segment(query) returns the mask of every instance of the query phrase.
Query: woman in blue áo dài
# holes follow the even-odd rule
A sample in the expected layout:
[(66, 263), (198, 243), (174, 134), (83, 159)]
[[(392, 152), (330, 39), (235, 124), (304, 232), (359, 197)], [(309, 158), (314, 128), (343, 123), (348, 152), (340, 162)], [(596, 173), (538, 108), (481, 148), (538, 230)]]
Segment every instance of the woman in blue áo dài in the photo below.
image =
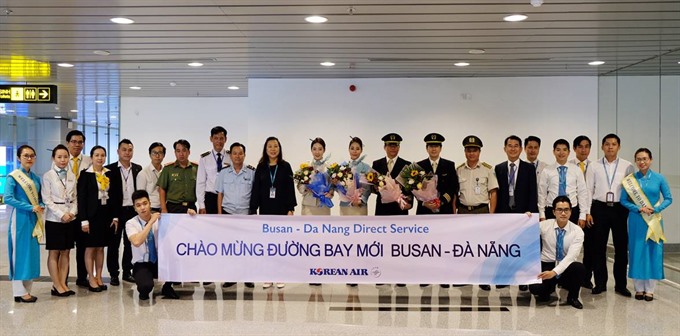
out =
[(40, 274), (40, 255), (39, 240), (42, 239), (44, 233), (42, 216), (44, 209), (40, 191), (40, 177), (31, 170), (36, 158), (35, 150), (26, 144), (18, 148), (17, 153), (20, 163), (20, 168), (11, 172), (6, 180), (4, 202), (14, 208), (10, 214), (10, 219), (8, 233), (9, 277), (12, 282), (12, 286), (15, 302), (24, 302), (31, 303), (37, 301), (37, 297), (30, 295), (33, 279), (38, 278)]
[(652, 155), (648, 148), (639, 148), (635, 154), (635, 162), (639, 171), (624, 178), (622, 182), (623, 186), (621, 197), (621, 204), (629, 210), (628, 221), (629, 256), (629, 269), (628, 276), (633, 279), (636, 292), (634, 297), (638, 300), (652, 301), (654, 297), (654, 291), (657, 281), (664, 278), (663, 261), (663, 243), (666, 239), (663, 230), (663, 221), (660, 213), (672, 203), (672, 195), (668, 183), (662, 175), (651, 170)]

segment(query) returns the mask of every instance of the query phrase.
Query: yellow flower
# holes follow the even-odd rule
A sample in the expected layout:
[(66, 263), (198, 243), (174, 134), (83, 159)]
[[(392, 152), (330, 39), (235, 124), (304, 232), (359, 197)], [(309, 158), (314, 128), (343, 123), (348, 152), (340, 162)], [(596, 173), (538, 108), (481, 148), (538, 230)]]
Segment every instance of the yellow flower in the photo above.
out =
[(366, 178), (368, 182), (373, 182), (375, 178), (375, 176), (372, 172), (368, 172), (370, 173), (367, 173)]
[(300, 169), (304, 169), (310, 166), (309, 165), (307, 162), (304, 162), (300, 164)]
[(418, 171), (416, 170), (412, 170), (410, 174), (413, 178), (414, 177), (418, 175)]
[(418, 183), (416, 187), (418, 188), (416, 189), (422, 189), (422, 185), (423, 187), (422, 183)]
[(334, 168), (338, 166), (338, 164), (336, 163), (332, 163), (330, 167), (330, 168)]

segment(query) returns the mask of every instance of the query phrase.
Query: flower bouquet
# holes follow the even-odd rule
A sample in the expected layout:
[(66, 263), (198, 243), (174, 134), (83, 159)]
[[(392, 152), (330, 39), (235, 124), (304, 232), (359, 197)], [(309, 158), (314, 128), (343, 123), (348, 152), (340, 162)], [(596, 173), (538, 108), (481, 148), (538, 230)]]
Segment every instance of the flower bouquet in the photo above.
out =
[(326, 195), (330, 190), (331, 186), (328, 180), (327, 175), (321, 172), (317, 172), (312, 175), (310, 182), (306, 185), (307, 189), (311, 191), (313, 196), (319, 200), (319, 206), (324, 206), (330, 208), (334, 206), (333, 202)]
[(403, 194), (400, 186), (395, 180), (388, 175), (383, 175), (375, 171), (369, 171), (362, 179), (362, 183), (368, 184), (373, 186), (381, 196), (381, 203), (385, 204), (388, 203), (397, 202), (403, 211), (408, 205), (406, 198)]
[(300, 164), (300, 169), (296, 170), (294, 174), (293, 179), (297, 182), (301, 184), (309, 184), (311, 180), (313, 175), (315, 174), (314, 167), (307, 162), (304, 162)]
[[(434, 202), (437, 209), (440, 207), (440, 202), (437, 187), (437, 176), (431, 173), (426, 173), (422, 167), (415, 163), (413, 163), (403, 168), (396, 180), (404, 187), (404, 190), (411, 192), (418, 201), (425, 202)], [(434, 210), (433, 212), (438, 212), (438, 210)]]
[(348, 163), (343, 162), (342, 164), (333, 163), (327, 168), (327, 173), (330, 178), (332, 182), (336, 187), (342, 194), (346, 194), (346, 188), (350, 181), (355, 182), (353, 181), (354, 177), (352, 171)]

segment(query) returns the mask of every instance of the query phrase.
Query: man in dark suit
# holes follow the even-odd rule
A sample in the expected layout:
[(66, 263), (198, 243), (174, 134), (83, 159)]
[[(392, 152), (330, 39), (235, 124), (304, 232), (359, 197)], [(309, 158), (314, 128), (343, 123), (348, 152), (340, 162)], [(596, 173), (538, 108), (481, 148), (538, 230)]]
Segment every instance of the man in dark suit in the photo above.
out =
[[(384, 149), (387, 156), (373, 162), (372, 168), (382, 175), (388, 175), (395, 179), (406, 165), (410, 164), (410, 162), (398, 157), (402, 137), (395, 133), (389, 133), (381, 139), (384, 143)], [(380, 194), (378, 192), (376, 201), (375, 214), (377, 216), (402, 215), (408, 215), (408, 211), (411, 207), (410, 203), (405, 209), (401, 209), (397, 202), (386, 203), (382, 203)]]
[(538, 213), (536, 169), (533, 165), (519, 159), (522, 149), (522, 140), (514, 134), (505, 139), (504, 150), (508, 158), (508, 160), (495, 166), (495, 170), (499, 185), (497, 206), (496, 213), (523, 213), (527, 212)]
[(454, 162), (440, 157), (442, 147), (442, 143), (446, 140), (443, 136), (437, 133), (430, 133), (424, 139), (429, 157), (416, 163), (424, 169), (426, 173), (434, 173), (437, 177), (437, 189), (439, 193), (439, 205), (436, 201), (424, 202), (418, 201), (417, 214), (455, 214), (455, 204), (459, 189), (459, 182)]
[(109, 271), (111, 279), (110, 284), (117, 287), (120, 283), (119, 276), (120, 265), (119, 264), (119, 255), (120, 243), (122, 236), (124, 243), (122, 263), (123, 273), (123, 280), (130, 282), (134, 282), (132, 275), (132, 252), (130, 242), (127, 235), (121, 235), (125, 228), (125, 223), (136, 215), (132, 200), (132, 194), (136, 189), (136, 184), (137, 176), (142, 169), (140, 165), (131, 162), (133, 155), (133, 144), (129, 139), (124, 139), (119, 142), (117, 153), (120, 160), (105, 167), (112, 172), (111, 176), (109, 190), (109, 199), (113, 211), (114, 221), (121, 223), (115, 233), (108, 247), (107, 260), (107, 267)]
[[(538, 213), (538, 195), (537, 186), (536, 169), (534, 165), (520, 159), (520, 155), (522, 151), (522, 141), (517, 135), (511, 135), (505, 139), (504, 148), (508, 160), (495, 166), (495, 170), (499, 186), (496, 213), (523, 213), (527, 212)], [(479, 285), (482, 290), (490, 290), (490, 286), (486, 285)], [(525, 291), (529, 288), (525, 285), (520, 285), (518, 289)], [(503, 285), (496, 285), (497, 288), (508, 287)]]

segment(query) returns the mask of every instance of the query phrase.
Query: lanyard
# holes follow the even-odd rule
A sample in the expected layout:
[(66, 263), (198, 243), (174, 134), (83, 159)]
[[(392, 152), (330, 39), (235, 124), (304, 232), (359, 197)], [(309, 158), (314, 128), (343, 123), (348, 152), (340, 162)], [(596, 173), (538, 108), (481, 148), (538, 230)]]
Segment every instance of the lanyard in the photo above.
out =
[(611, 179), (610, 178), (608, 172), (607, 166), (605, 164), (605, 158), (603, 158), (602, 161), (603, 167), (605, 171), (606, 176), (609, 188), (609, 191), (611, 191), (616, 172), (618, 167), (619, 161), (619, 159), (617, 158), (615, 167)]
[[(147, 235), (147, 239), (145, 241), (145, 245), (146, 251), (143, 257), (143, 261), (146, 262), (150, 261), (149, 260), (149, 238)], [(140, 216), (137, 216), (137, 220), (143, 230), (144, 229), (144, 225), (141, 221), (139, 217)], [(153, 231), (151, 231), (150, 234), (153, 234)]]
[(128, 187), (127, 183), (130, 175), (130, 173), (129, 171), (126, 175), (125, 172), (127, 169), (122, 168), (124, 167), (119, 167), (119, 169), (123, 178), (125, 183), (124, 187), (124, 191), (127, 192), (128, 188)]
[(277, 164), (273, 173), (272, 175), (271, 168), (269, 169), (270, 179), (272, 187), (274, 186), (274, 182), (276, 177), (276, 175), (278, 168), (278, 164)]

